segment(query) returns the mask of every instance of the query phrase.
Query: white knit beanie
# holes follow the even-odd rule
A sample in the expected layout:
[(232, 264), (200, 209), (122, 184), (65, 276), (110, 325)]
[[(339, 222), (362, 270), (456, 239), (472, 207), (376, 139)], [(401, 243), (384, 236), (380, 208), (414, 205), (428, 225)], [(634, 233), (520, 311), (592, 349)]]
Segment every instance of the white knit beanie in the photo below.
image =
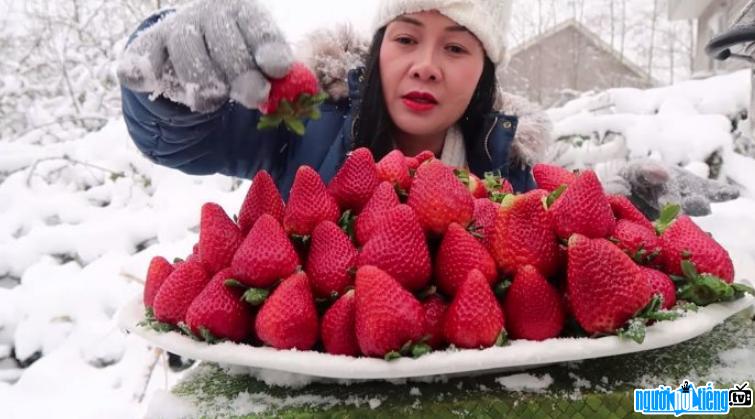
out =
[(506, 62), (507, 36), (513, 0), (380, 0), (376, 18), (373, 24), (373, 31), (379, 29), (400, 15), (425, 11), (435, 10), (465, 27), (480, 40), (488, 56), (494, 64), (499, 65)]

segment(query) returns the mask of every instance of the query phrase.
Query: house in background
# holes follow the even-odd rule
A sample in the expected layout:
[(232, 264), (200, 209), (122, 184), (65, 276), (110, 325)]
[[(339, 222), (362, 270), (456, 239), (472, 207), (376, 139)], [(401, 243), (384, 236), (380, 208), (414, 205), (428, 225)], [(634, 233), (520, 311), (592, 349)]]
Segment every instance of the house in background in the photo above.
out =
[(613, 87), (627, 87), (648, 88), (656, 84), (644, 70), (624, 57), (596, 34), (572, 18), (522, 44), (511, 51), (509, 64), (499, 75), (500, 82), (505, 90), (525, 97), (546, 107), (555, 106), (570, 98), (568, 94), (593, 90), (602, 90)]
[(718, 72), (727, 72), (750, 67), (746, 62), (731, 59), (723, 61), (715, 60), (706, 55), (705, 47), (712, 38), (728, 30), (746, 4), (749, 0), (669, 0), (668, 5), (669, 20), (696, 20), (696, 38), (695, 42), (696, 48), (692, 71), (700, 75), (708, 75)]

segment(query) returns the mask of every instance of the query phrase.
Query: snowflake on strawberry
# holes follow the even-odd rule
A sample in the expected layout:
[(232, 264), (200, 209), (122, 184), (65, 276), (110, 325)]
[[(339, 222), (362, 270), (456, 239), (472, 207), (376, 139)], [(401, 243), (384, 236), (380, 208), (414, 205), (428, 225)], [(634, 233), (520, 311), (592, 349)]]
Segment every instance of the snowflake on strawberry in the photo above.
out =
[(670, 206), (652, 223), (624, 197), (606, 195), (593, 171), (573, 173), (554, 166), (536, 165), (533, 171), (538, 188), (523, 194), (514, 193), (503, 178), (490, 172), (481, 180), (463, 168), (448, 167), (428, 152), (410, 158), (395, 150), (376, 163), (368, 148), (354, 150), (328, 185), (311, 167), (300, 167), (286, 203), (267, 172), (258, 172), (234, 220), (218, 204), (208, 203), (201, 208), (199, 240), (191, 256), (171, 263), (161, 255), (153, 258), (148, 269), (143, 298), (147, 316), (141, 325), (163, 331), (176, 331), (206, 342), (227, 341), (279, 349), (314, 350), (336, 355), (394, 358), (405, 356), (419, 357), (434, 350), (487, 348), (519, 339), (541, 341), (553, 338), (616, 335), (642, 343), (646, 324), (677, 318), (690, 308), (736, 299), (754, 290), (734, 281), (734, 266), (726, 250), (675, 206)]

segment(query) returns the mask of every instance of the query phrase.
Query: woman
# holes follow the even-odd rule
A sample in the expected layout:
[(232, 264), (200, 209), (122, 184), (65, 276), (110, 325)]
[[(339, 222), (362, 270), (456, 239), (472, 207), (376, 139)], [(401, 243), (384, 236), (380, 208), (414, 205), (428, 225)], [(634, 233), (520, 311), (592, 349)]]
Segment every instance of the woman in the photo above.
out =
[[(266, 97), (270, 87), (267, 79), (285, 75), (293, 62), (292, 53), (268, 13), (255, 0), (212, 1), (202, 0), (174, 13), (168, 12), (148, 19), (132, 39), (117, 70), (123, 87), (123, 109), (129, 131), (139, 149), (154, 162), (194, 174), (220, 173), (250, 179), (261, 168), (270, 172), (285, 198), (300, 165), (314, 166), (326, 182), (333, 177), (351, 149), (366, 145), (378, 159), (396, 147), (409, 156), (430, 149), (447, 164), (467, 167), (480, 177), (487, 171), (500, 171), (518, 192), (534, 188), (530, 168), (547, 146), (548, 121), (542, 114), (517, 115), (503, 110), (512, 107), (511, 97), (498, 93), (495, 69), (505, 61), (505, 30), (510, 17), (511, 0), (382, 0), (375, 22), (375, 35), (364, 59), (359, 46), (347, 34), (333, 42), (334, 33), (321, 33), (313, 38), (308, 65), (314, 69), (330, 98), (321, 108), (322, 118), (307, 122), (306, 133), (302, 138), (282, 128), (266, 132), (255, 129), (261, 114), (255, 109)], [(346, 61), (356, 61), (355, 67), (346, 71)]]

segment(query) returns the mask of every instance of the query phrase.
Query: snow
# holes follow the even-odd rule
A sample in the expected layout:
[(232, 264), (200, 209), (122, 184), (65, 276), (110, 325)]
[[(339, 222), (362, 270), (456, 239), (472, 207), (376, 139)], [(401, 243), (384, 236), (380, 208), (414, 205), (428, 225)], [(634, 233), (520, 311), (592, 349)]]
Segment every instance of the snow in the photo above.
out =
[(546, 391), (548, 387), (552, 384), (554, 380), (549, 374), (544, 374), (541, 378), (531, 374), (521, 373), (498, 378), (494, 380), (504, 388), (510, 391), (520, 391), (541, 393)]

